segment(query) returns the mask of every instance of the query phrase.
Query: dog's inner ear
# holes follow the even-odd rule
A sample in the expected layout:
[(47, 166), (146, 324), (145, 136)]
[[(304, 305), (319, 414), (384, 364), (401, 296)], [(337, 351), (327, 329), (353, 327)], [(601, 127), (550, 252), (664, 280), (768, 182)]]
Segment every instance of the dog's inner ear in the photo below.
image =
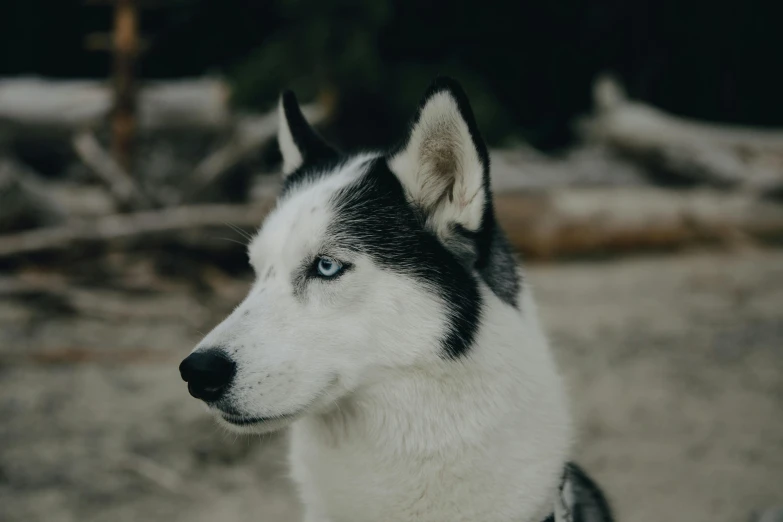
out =
[(472, 233), (481, 230), (485, 206), (488, 199), (488, 157), (486, 148), (478, 132), (471, 109), (464, 93), (457, 83), (448, 79), (438, 79), (430, 88), (424, 98), (411, 128), (407, 142), (388, 159), (389, 167), (399, 178), (411, 201), (425, 213), (429, 224), (438, 232), (448, 235), (456, 224)]
[(280, 99), (278, 114), (279, 115), (278, 142), (283, 160), (283, 174), (287, 176), (304, 165), (336, 159), (338, 155), (336, 151), (323, 140), (313, 128), (309, 125), (302, 112), (295, 96), (292, 91), (285, 91)]

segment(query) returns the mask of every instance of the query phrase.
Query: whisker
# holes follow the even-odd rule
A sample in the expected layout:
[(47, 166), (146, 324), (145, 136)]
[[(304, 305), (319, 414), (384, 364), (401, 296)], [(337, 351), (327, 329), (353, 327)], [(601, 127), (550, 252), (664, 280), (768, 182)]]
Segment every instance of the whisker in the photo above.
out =
[(241, 236), (248, 241), (251, 241), (253, 238), (252, 234), (244, 230), (240, 227), (230, 223), (226, 222), (224, 222), (226, 226), (230, 227), (230, 228), (236, 232)]
[(240, 245), (244, 247), (247, 247), (247, 244), (241, 241), (235, 239), (223, 237), (218, 237), (217, 239), (225, 240), (228, 241), (233, 242)]

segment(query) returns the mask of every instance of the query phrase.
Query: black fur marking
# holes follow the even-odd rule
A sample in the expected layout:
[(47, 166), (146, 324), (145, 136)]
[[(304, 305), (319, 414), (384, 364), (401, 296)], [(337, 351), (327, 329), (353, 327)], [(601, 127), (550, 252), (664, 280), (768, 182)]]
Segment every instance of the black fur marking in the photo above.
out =
[(419, 121), (423, 110), (430, 98), (438, 93), (447, 92), (455, 101), (459, 111), (468, 128), (470, 136), (483, 168), (483, 187), (486, 194), (481, 226), (477, 232), (470, 232), (459, 226), (459, 233), (465, 237), (472, 237), (476, 251), (474, 267), (479, 272), (486, 283), (500, 299), (512, 306), (518, 307), (517, 298), (520, 286), (519, 276), (512, 250), (502, 231), (496, 223), (490, 183), (490, 159), (487, 147), (482, 138), (467, 96), (459, 83), (449, 77), (439, 77), (430, 86), (420, 103), (405, 139), (390, 152), (390, 157), (402, 151), (410, 140), (412, 132)]
[(516, 259), (511, 246), (502, 230), (498, 227), (494, 227), (492, 241), (486, 257), (486, 263), (482, 266), (477, 263), (476, 268), (485, 282), (500, 299), (511, 306), (518, 307), (517, 300), (520, 288), (520, 275)]
[(475, 267), (477, 258), (475, 244), (475, 233), (468, 230), (461, 225), (457, 224), (453, 224), (451, 228), (451, 232), (446, 238), (441, 238), (445, 245), (462, 263), (465, 267), (471, 270)]
[(284, 196), (294, 188), (304, 183), (313, 182), (321, 178), (332, 174), (340, 170), (341, 166), (345, 160), (335, 156), (335, 158), (325, 160), (318, 162), (312, 162), (305, 163), (285, 177), (280, 196)]
[(385, 269), (412, 276), (426, 285), (441, 298), (448, 309), (450, 328), (442, 343), (445, 355), (451, 358), (458, 358), (469, 350), (479, 325), (482, 305), (477, 282), (472, 274), (425, 226), (423, 217), (409, 204), (400, 181), (389, 169), (384, 158), (373, 161), (364, 176), (335, 194), (333, 200), (337, 216), (330, 225), (329, 235), (342, 244), (367, 255)]
[[(495, 227), (492, 242), (486, 257), (486, 263), (481, 267), (478, 262), (478, 258), (475, 253), (471, 256), (463, 241), (455, 240), (449, 241), (447, 245), (459, 258), (470, 260), (469, 266), (476, 269), (490, 289), (504, 302), (514, 307), (518, 306), (517, 299), (520, 287), (520, 276), (512, 248), (500, 227)], [(461, 238), (465, 241), (470, 241), (472, 245), (476, 245), (478, 233), (472, 232), (459, 225), (453, 225), (453, 238)]]
[(572, 517), (571, 522), (613, 522), (612, 510), (607, 500), (599, 487), (587, 474), (582, 468), (573, 462), (569, 462), (566, 467), (566, 480), (570, 482), (574, 498), (574, 503), (571, 511)]
[(282, 93), (282, 102), (284, 115), (294, 143), (302, 156), (302, 165), (286, 177), (283, 188), (283, 193), (287, 192), (292, 186), (304, 181), (316, 178), (321, 174), (332, 170), (340, 164), (339, 153), (324, 141), (322, 137), (311, 127), (302, 113), (295, 95), (289, 90)]
[(292, 91), (288, 90), (282, 94), (282, 101), (284, 114), (293, 140), (303, 158), (303, 163), (310, 163), (323, 160), (333, 159), (337, 157), (337, 152), (322, 139), (309, 124), (302, 113), (295, 95)]

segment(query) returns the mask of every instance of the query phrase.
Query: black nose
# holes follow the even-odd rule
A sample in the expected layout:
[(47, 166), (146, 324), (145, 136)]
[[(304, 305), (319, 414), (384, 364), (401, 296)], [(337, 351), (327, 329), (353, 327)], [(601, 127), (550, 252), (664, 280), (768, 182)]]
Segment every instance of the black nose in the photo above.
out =
[(230, 385), (236, 370), (236, 365), (222, 350), (213, 348), (203, 351), (194, 352), (182, 361), (179, 368), (182, 379), (188, 383), (188, 390), (193, 397), (209, 402), (213, 402), (219, 399)]

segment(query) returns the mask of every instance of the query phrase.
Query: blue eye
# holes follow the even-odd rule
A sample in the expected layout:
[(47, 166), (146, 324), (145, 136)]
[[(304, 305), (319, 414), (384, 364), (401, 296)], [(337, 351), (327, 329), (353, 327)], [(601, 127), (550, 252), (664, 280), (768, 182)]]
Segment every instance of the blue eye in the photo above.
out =
[(343, 268), (342, 264), (336, 260), (328, 257), (320, 257), (317, 262), (317, 271), (319, 276), (326, 278), (333, 278), (342, 272)]

